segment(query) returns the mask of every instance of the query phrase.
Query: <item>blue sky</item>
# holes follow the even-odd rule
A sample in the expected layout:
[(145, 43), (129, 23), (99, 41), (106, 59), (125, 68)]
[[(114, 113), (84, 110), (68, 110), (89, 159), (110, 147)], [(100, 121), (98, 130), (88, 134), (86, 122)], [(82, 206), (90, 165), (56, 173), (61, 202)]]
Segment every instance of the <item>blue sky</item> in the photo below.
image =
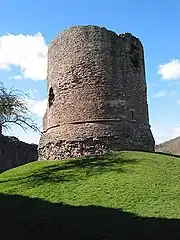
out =
[[(118, 33), (129, 32), (140, 38), (144, 46), (146, 66), (146, 79), (148, 87), (148, 102), (149, 106), (150, 122), (155, 139), (157, 144), (158, 143), (180, 135), (180, 45), (179, 41), (180, 37), (180, 33), (179, 29), (180, 23), (179, 13), (180, 9), (180, 0), (169, 1), (155, 0), (150, 1), (116, 0), (112, 1), (92, 0), (71, 0), (61, 1), (55, 0), (37, 1), (33, 0), (29, 1), (21, 0), (0, 0), (0, 79), (8, 89), (13, 86), (26, 92), (30, 93), (33, 99), (29, 102), (29, 106), (34, 116), (40, 125), (42, 125), (42, 118), (46, 105), (46, 101), (47, 97), (46, 88), (47, 83), (45, 78), (47, 55), (47, 44), (60, 32), (73, 25), (85, 25), (89, 24), (103, 26)], [(39, 138), (38, 133), (29, 132), (26, 134), (18, 128), (13, 128), (11, 133), (23, 140), (29, 142), (38, 142)]]

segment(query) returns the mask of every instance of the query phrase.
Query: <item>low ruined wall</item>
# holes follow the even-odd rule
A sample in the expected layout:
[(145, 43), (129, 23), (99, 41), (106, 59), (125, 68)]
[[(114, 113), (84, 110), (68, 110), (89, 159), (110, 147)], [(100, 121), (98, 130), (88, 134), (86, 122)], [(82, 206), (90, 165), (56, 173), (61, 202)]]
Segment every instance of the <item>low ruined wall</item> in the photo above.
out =
[(38, 159), (37, 146), (36, 144), (30, 144), (23, 142), (18, 139), (14, 137), (0, 136), (0, 173), (1, 173), (6, 170), (25, 164), (31, 162), (35, 161)]

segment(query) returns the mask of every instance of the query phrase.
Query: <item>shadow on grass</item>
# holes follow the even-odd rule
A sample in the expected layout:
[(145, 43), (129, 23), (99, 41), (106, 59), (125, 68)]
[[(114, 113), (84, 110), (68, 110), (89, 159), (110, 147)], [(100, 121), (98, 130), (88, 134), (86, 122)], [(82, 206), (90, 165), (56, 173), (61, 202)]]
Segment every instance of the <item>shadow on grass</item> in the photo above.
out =
[(77, 159), (65, 160), (60, 160), (63, 164), (54, 161), (54, 163), (37, 170), (26, 176), (23, 179), (21, 175), (19, 176), (0, 181), (0, 183), (19, 180), (22, 182), (28, 183), (28, 185), (37, 185), (47, 182), (73, 181), (81, 180), (94, 175), (98, 175), (103, 173), (111, 171), (120, 172), (128, 172), (132, 170), (126, 166), (129, 165), (136, 164), (141, 160), (134, 159), (130, 159), (126, 160), (118, 153), (113, 154), (108, 154), (95, 156), (85, 157)]
[(168, 156), (179, 158), (180, 158), (180, 155), (170, 154), (172, 153), (159, 152), (158, 151), (154, 153), (156, 154)]
[(79, 206), (77, 207), (73, 206), (47, 202), (39, 199), (30, 199), (32, 198), (16, 195), (6, 195), (0, 194), (0, 208), (1, 218), (0, 222), (1, 238), (7, 240), (16, 239), (20, 240), (45, 239), (90, 239), (94, 240), (115, 239), (133, 239), (131, 240), (140, 239), (166, 240), (174, 239), (172, 240), (180, 239), (180, 220), (176, 219), (169, 219), (147, 218), (139, 217), (133, 214), (114, 209), (95, 206)]
[(96, 174), (111, 171), (121, 172), (125, 172), (129, 170), (126, 169), (126, 165), (135, 164), (140, 160), (134, 159), (124, 159), (118, 154), (112, 154), (99, 155), (95, 156), (85, 157), (78, 159), (73, 159), (66, 162), (65, 161), (67, 160), (61, 160), (65, 162), (64, 163), (63, 165), (57, 165), (57, 164), (49, 166), (44, 166), (45, 171), (46, 169), (50, 170), (54, 172), (61, 170), (69, 170), (73, 169), (83, 170), (87, 172), (88, 173)]

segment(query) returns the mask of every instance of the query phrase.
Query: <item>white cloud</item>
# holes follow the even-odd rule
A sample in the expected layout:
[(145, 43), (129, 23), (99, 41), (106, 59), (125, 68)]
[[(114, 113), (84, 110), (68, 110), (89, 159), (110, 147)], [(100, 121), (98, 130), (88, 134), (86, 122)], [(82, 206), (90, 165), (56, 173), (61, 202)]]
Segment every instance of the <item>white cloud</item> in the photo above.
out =
[(47, 105), (47, 99), (40, 100), (28, 99), (27, 101), (26, 99), (28, 106), (28, 107), (32, 113), (36, 114), (39, 117), (43, 117), (45, 113)]
[(152, 96), (155, 98), (164, 97), (166, 96), (166, 92), (165, 91), (161, 91), (156, 93)]
[(23, 79), (23, 76), (21, 75), (18, 75), (14, 76), (10, 76), (9, 79), (13, 79), (18, 80)]
[(169, 138), (167, 137), (161, 136), (157, 136), (153, 138), (155, 138), (155, 144), (157, 145), (169, 140)]
[(0, 64), (0, 68), (6, 70), (10, 71), (11, 70), (9, 66), (8, 68), (8, 66), (4, 64)]
[(171, 92), (169, 92), (168, 96), (173, 96), (177, 94), (177, 92), (173, 91)]
[(152, 128), (151, 128), (155, 141), (156, 145), (170, 140), (180, 136), (180, 126), (174, 125), (174, 126), (170, 124), (159, 124), (155, 125), (152, 125)]
[(31, 130), (25, 132), (24, 130), (17, 126), (14, 126), (12, 130), (8, 132), (7, 132), (4, 134), (10, 136), (14, 136), (16, 137), (21, 141), (28, 143), (31, 143), (38, 144), (39, 142), (40, 137), (40, 133), (32, 131), (29, 131)]
[(152, 130), (155, 141), (155, 143), (156, 145), (164, 142), (170, 139), (171, 137), (171, 135), (167, 132), (163, 131), (165, 132), (163, 132), (159, 130), (160, 131), (156, 130), (158, 131), (153, 131)]
[(13, 65), (20, 68), (21, 75), (16, 76), (12, 77), (18, 79), (22, 78), (26, 78), (34, 80), (42, 80), (46, 79), (47, 71), (47, 54), (48, 48), (46, 44), (43, 36), (39, 33), (33, 35), (25, 35), (21, 34), (17, 35), (10, 34), (1, 36), (0, 39), (0, 68), (5, 69), (10, 69), (12, 64)]
[(158, 74), (160, 74), (163, 79), (168, 80), (176, 80), (180, 79), (180, 60), (178, 59), (173, 59), (175, 60), (170, 60), (168, 63), (160, 65), (158, 70)]
[(37, 97), (41, 97), (40, 96), (39, 92), (35, 89), (29, 89), (26, 93), (30, 98), (36, 100)]
[(16, 137), (20, 140), (27, 143), (32, 143), (37, 144), (39, 143), (40, 135), (40, 134), (36, 132), (29, 131), (26, 133), (24, 132), (16, 134)]
[(173, 129), (172, 134), (172, 138), (175, 138), (180, 136), (180, 127), (177, 127)]
[(176, 92), (174, 91), (168, 92), (164, 91), (160, 91), (156, 93), (153, 95), (153, 98), (167, 97), (170, 97), (176, 95)]

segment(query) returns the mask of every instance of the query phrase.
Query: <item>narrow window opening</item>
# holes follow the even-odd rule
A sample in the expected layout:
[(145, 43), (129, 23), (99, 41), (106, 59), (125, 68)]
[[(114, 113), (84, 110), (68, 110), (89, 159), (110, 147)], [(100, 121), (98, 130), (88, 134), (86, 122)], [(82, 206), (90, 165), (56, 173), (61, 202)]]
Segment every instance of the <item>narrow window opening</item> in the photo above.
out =
[(132, 116), (132, 120), (134, 120), (134, 113), (135, 112), (131, 111)]
[(135, 69), (136, 68), (140, 68), (139, 55), (139, 50), (137, 46), (133, 45), (131, 45), (131, 49), (130, 56), (131, 61)]
[(132, 63), (135, 68), (139, 68), (139, 61), (137, 56), (134, 56), (131, 60)]
[(48, 103), (49, 101), (49, 107), (51, 107), (55, 99), (55, 95), (54, 94), (52, 86), (49, 90), (49, 98)]
[(131, 120), (134, 121), (135, 119), (135, 109), (130, 109), (131, 113)]

